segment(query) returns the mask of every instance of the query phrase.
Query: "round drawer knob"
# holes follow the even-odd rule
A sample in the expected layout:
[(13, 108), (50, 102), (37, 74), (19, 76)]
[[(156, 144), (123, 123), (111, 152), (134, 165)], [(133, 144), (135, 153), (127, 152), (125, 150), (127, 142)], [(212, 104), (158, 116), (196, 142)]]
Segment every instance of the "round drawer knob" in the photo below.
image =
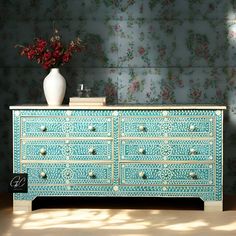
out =
[(140, 131), (144, 131), (145, 129), (146, 128), (142, 125), (140, 125), (139, 128)]
[(91, 125), (88, 126), (89, 131), (94, 131), (95, 129), (95, 127)]
[(144, 154), (145, 150), (143, 148), (139, 148), (139, 152), (140, 154)]
[(189, 176), (194, 179), (198, 177), (197, 176), (195, 172), (191, 172), (190, 171)]
[(118, 186), (114, 186), (113, 189), (116, 193), (119, 189), (119, 187)]
[(40, 150), (40, 154), (42, 155), (46, 155), (46, 149), (42, 148)]
[(40, 174), (41, 178), (45, 178), (46, 177), (46, 173), (45, 172), (41, 172)]
[(190, 154), (192, 155), (196, 154), (196, 153), (195, 149), (191, 148), (190, 149)]
[(88, 175), (90, 176), (88, 177), (94, 177), (95, 176), (93, 171), (89, 171)]
[(142, 170), (140, 173), (139, 171), (139, 177), (144, 178), (145, 174)]
[(95, 152), (94, 148), (89, 148), (88, 152), (90, 153), (88, 154), (94, 154)]
[(40, 128), (40, 129), (42, 132), (46, 131), (46, 126), (42, 125)]
[(196, 129), (195, 125), (190, 125), (189, 128), (190, 131), (194, 131)]

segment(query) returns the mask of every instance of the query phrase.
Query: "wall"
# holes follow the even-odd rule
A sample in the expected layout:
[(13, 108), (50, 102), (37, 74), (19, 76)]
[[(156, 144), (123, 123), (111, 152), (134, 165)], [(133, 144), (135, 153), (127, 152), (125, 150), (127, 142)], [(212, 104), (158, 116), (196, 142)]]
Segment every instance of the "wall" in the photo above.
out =
[(0, 190), (5, 192), (8, 175), (12, 169), (11, 132), (11, 113), (8, 109), (8, 105), (31, 103), (45, 103), (42, 87), (43, 78), (48, 73), (37, 65), (20, 56), (14, 46), (16, 44), (31, 43), (34, 37), (49, 38), (52, 32), (53, 20), (59, 29), (64, 41), (68, 42), (79, 35), (87, 45), (86, 51), (74, 57), (71, 63), (60, 69), (67, 81), (67, 90), (64, 104), (68, 103), (68, 98), (75, 95), (78, 84), (83, 83), (90, 87), (96, 96), (106, 95), (110, 104), (123, 103), (155, 103), (160, 104), (183, 103), (208, 103), (227, 104), (229, 109), (225, 113), (225, 123), (224, 144), (225, 156), (224, 160), (225, 192), (229, 194), (236, 194), (236, 119), (234, 111), (236, 84), (236, 1), (232, 0), (99, 0), (13, 0), (1, 0), (0, 31), (0, 109), (1, 113), (0, 120), (1, 128), (0, 137)]

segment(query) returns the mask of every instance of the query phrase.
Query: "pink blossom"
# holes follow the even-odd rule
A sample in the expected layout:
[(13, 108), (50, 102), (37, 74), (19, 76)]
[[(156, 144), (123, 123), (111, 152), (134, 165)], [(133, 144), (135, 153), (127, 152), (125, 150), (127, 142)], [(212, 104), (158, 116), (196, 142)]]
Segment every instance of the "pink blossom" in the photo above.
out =
[(140, 84), (140, 82), (136, 80), (133, 80), (128, 89), (129, 92), (132, 93), (133, 93), (139, 90)]
[(191, 95), (192, 97), (195, 101), (200, 99), (201, 95), (202, 95), (202, 91), (201, 91), (198, 89), (192, 89), (191, 91)]
[(170, 96), (170, 92), (168, 88), (166, 87), (162, 90), (161, 95), (163, 100), (165, 101), (169, 100)]

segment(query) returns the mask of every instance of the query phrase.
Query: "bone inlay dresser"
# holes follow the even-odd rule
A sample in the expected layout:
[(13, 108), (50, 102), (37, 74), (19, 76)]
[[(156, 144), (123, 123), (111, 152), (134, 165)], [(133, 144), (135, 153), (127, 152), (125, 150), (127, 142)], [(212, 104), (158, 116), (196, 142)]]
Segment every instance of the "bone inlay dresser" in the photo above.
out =
[(28, 173), (28, 193), (14, 193), (14, 211), (22, 210), (31, 212), (32, 202), (37, 196), (80, 196), (145, 197), (200, 197), (204, 202), (205, 210), (222, 210), (223, 174), (223, 111), (225, 106), (177, 105), (173, 106), (125, 106), (77, 107), (61, 106), (57, 107), (43, 106), (12, 106), (13, 114), (14, 173)]

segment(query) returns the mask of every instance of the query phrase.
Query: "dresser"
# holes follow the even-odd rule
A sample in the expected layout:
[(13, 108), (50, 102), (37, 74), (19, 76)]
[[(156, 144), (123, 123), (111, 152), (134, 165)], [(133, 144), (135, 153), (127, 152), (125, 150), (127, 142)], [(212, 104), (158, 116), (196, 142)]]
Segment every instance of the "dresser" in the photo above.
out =
[(152, 106), (112, 106), (90, 107), (78, 107), (60, 106), (56, 107), (31, 105), (27, 106), (11, 106), (13, 113), (13, 173), (28, 173), (28, 193), (14, 193), (13, 205), (14, 211), (32, 211), (32, 201), (39, 196), (83, 196), (116, 197), (194, 197), (201, 198), (204, 202), (204, 211), (221, 211), (223, 207), (223, 113), (225, 106), (198, 105)]

